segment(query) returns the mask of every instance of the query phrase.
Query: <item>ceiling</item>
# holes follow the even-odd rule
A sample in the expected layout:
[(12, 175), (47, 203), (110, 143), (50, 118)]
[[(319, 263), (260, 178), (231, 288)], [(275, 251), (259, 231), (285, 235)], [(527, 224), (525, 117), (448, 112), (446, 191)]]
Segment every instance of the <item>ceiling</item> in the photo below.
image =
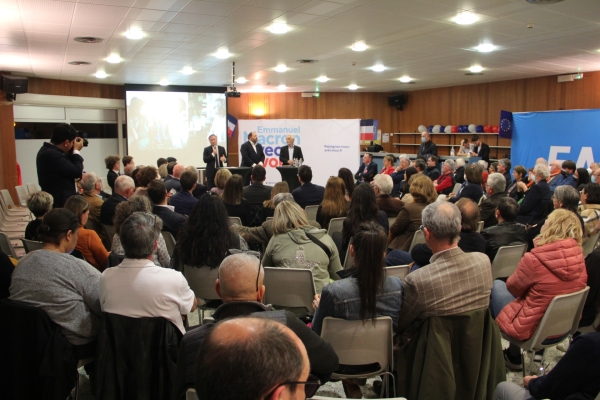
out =
[[(570, 0), (548, 5), (532, 5), (523, 0), (221, 0), (206, 1), (186, 0), (0, 0), (0, 69), (22, 75), (66, 80), (117, 84), (130, 83), (156, 84), (165, 79), (176, 85), (223, 85), (231, 81), (231, 61), (236, 62), (236, 77), (245, 76), (249, 82), (237, 85), (242, 92), (276, 91), (278, 85), (285, 84), (288, 91), (346, 91), (349, 84), (359, 85), (358, 91), (403, 91), (475, 83), (600, 70), (600, 0)], [(480, 19), (472, 25), (457, 25), (452, 19), (460, 11), (470, 11)], [(273, 34), (267, 29), (275, 22), (286, 22), (291, 30), (285, 34)], [(101, 44), (82, 44), (72, 40), (78, 36), (95, 36), (105, 39)], [(473, 48), (488, 41), (499, 47), (491, 53), (480, 53)], [(145, 36), (139, 40), (127, 39), (123, 34), (130, 29), (142, 30)], [(466, 76), (467, 68), (478, 64), (484, 68), (483, 75)], [(349, 47), (356, 41), (366, 41), (367, 51), (355, 52)], [(233, 55), (228, 59), (218, 59), (213, 54), (224, 47)], [(111, 64), (104, 60), (113, 52), (124, 59), (121, 63)], [(415, 84), (401, 84), (398, 79), (406, 75), (414, 79)], [(280, 63), (285, 63), (289, 71), (282, 73), (273, 70)], [(375, 73), (370, 67), (382, 63), (387, 70)], [(299, 64), (298, 59), (318, 59), (316, 64)], [(89, 66), (71, 66), (70, 61), (88, 61)], [(191, 76), (180, 72), (186, 65), (195, 71)], [(325, 84), (315, 82), (321, 74), (330, 78)], [(101, 80), (93, 75), (99, 70), (109, 75)]]

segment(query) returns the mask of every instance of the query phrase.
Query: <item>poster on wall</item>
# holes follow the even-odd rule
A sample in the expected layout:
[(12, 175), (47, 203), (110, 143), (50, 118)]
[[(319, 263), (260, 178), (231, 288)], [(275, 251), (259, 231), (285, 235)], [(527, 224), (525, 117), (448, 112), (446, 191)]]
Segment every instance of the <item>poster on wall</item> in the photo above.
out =
[(275, 168), (281, 165), (279, 158), (281, 146), (286, 146), (286, 135), (293, 135), (295, 139), (295, 145), (301, 147), (304, 158), (303, 164), (311, 167), (313, 174), (313, 183), (324, 186), (331, 175), (337, 176), (338, 170), (343, 167), (349, 168), (353, 173), (358, 170), (360, 150), (359, 144), (360, 134), (360, 119), (344, 119), (294, 120), (290, 119), (268, 120), (239, 120), (238, 148), (247, 141), (249, 132), (257, 132), (258, 141), (263, 147), (266, 159), (264, 164), (267, 174), (265, 184), (272, 185), (281, 181), (281, 175)]

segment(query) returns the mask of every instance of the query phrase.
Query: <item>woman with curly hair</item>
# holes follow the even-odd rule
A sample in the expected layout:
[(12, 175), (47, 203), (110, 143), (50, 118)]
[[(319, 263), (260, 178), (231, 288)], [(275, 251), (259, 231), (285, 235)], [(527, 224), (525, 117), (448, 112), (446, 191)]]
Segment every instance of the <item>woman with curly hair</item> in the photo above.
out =
[(159, 178), (159, 176), (157, 168), (150, 166), (142, 167), (137, 171), (135, 176), (136, 190), (134, 195), (147, 195), (147, 187), (150, 182), (154, 180)]

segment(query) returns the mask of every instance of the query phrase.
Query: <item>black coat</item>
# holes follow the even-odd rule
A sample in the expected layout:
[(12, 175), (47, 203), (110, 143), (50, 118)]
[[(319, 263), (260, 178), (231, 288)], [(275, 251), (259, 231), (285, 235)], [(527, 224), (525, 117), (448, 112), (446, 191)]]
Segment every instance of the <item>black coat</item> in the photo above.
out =
[(542, 180), (531, 186), (527, 192), (520, 206), (517, 221), (523, 224), (533, 224), (537, 222), (542, 218), (542, 214), (546, 204), (551, 200), (552, 194), (549, 186), (546, 180)]
[(249, 203), (253, 204), (262, 203), (270, 199), (272, 188), (272, 186), (266, 185), (260, 182), (255, 182), (250, 185), (243, 188), (243, 196)]
[(310, 181), (291, 191), (295, 201), (303, 208), (309, 205), (319, 205), (323, 200), (325, 188), (321, 186), (313, 184)]
[(502, 193), (497, 193), (487, 198), (479, 205), (480, 215), (480, 220), (484, 222), (484, 228), (496, 225), (498, 222), (495, 216), (495, 212), (499, 202), (501, 199), (507, 196), (503, 191)]
[[(215, 161), (215, 157), (213, 155), (213, 150), (212, 146), (204, 147), (203, 156), (203, 160), (206, 164), (206, 177), (214, 177), (216, 173)], [(218, 167), (223, 167), (224, 165), (220, 159), (223, 155), (227, 160), (227, 154), (223, 146), (218, 146)]]
[(525, 226), (514, 222), (501, 222), (503, 223), (484, 229), (481, 233), (486, 242), (486, 247), (485, 252), (492, 262), (500, 247), (510, 245), (523, 244), (527, 242)]
[[(122, 202), (127, 200), (126, 198), (114, 192), (101, 206), (100, 218), (100, 222), (105, 225), (113, 226), (113, 219), (117, 205)], [(108, 239), (112, 241), (112, 238)]]
[(83, 169), (83, 158), (78, 154), (65, 154), (56, 146), (50, 143), (45, 142), (39, 151), (36, 158), (36, 164), (39, 184), (43, 191), (47, 192), (53, 196), (54, 201), (53, 208), (63, 207), (67, 199), (71, 196), (77, 193), (76, 189), (75, 180), (82, 177)]
[(256, 145), (256, 153), (254, 150), (249, 140), (240, 146), (241, 162), (240, 167), (251, 167), (255, 164), (265, 161), (265, 156), (263, 150), (262, 145), (258, 143)]
[(172, 211), (166, 207), (154, 205), (153, 208), (152, 213), (156, 215), (161, 218), (163, 222), (163, 226), (162, 230), (169, 232), (176, 238), (178, 233), (183, 227), (186, 221), (186, 217), (176, 212)]
[[(366, 167), (364, 163), (362, 163), (359, 169), (354, 176), (357, 181), (358, 182), (362, 182), (360, 181), (364, 180), (364, 182), (371, 182), (376, 174), (377, 174), (377, 165), (373, 161)], [(365, 167), (366, 171), (365, 173)]]
[(467, 183), (459, 192), (458, 194), (450, 199), (451, 203), (456, 203), (459, 199), (464, 197), (469, 198), (477, 204), (481, 198), (483, 194), (483, 190), (481, 185), (477, 184)]
[[(289, 148), (286, 144), (286, 146), (280, 148), (280, 154), (279, 161), (284, 165), (288, 165), (288, 161), (290, 160), (289, 152)], [(302, 149), (298, 146), (294, 146), (293, 153), (291, 159), (303, 159)]]
[(114, 192), (114, 187), (115, 181), (119, 175), (119, 174), (112, 170), (109, 170), (107, 174), (107, 178), (108, 184), (112, 191)]
[(417, 156), (421, 155), (425, 157), (427, 160), (428, 156), (433, 155), (437, 156), (438, 153), (436, 144), (431, 141), (431, 140), (429, 141), (421, 144), (418, 149)]
[(488, 145), (484, 143), (480, 143), (482, 144), (478, 147), (473, 149), (473, 151), (477, 153), (477, 157), (479, 157), (487, 162), (489, 162), (489, 158), (490, 150), (489, 145)]
[(462, 166), (456, 169), (454, 173), (454, 179), (455, 183), (464, 183), (465, 179), (464, 178), (465, 168)]

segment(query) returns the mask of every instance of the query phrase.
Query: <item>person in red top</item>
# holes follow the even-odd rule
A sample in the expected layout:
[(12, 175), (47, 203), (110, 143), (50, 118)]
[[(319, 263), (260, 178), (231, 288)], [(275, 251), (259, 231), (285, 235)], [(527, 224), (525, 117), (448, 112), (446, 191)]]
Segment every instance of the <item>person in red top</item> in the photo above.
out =
[[(491, 295), (490, 310), (501, 331), (520, 341), (527, 340), (533, 335), (550, 303), (555, 296), (577, 292), (587, 286), (587, 274), (581, 246), (582, 240), (582, 230), (580, 221), (576, 214), (567, 209), (557, 209), (548, 216), (539, 236), (534, 239), (534, 248), (523, 256), (515, 271), (505, 283), (499, 280), (495, 280)], [(512, 344), (504, 355), (507, 368), (521, 369), (520, 349)]]
[(381, 174), (390, 175), (395, 172), (394, 164), (395, 162), (395, 158), (393, 155), (389, 154), (384, 157), (383, 162), (384, 165)]
[(434, 182), (435, 189), (438, 194), (449, 194), (453, 187), (454, 183), (453, 175), (454, 165), (455, 165), (453, 160), (446, 160), (442, 165), (442, 174)]

